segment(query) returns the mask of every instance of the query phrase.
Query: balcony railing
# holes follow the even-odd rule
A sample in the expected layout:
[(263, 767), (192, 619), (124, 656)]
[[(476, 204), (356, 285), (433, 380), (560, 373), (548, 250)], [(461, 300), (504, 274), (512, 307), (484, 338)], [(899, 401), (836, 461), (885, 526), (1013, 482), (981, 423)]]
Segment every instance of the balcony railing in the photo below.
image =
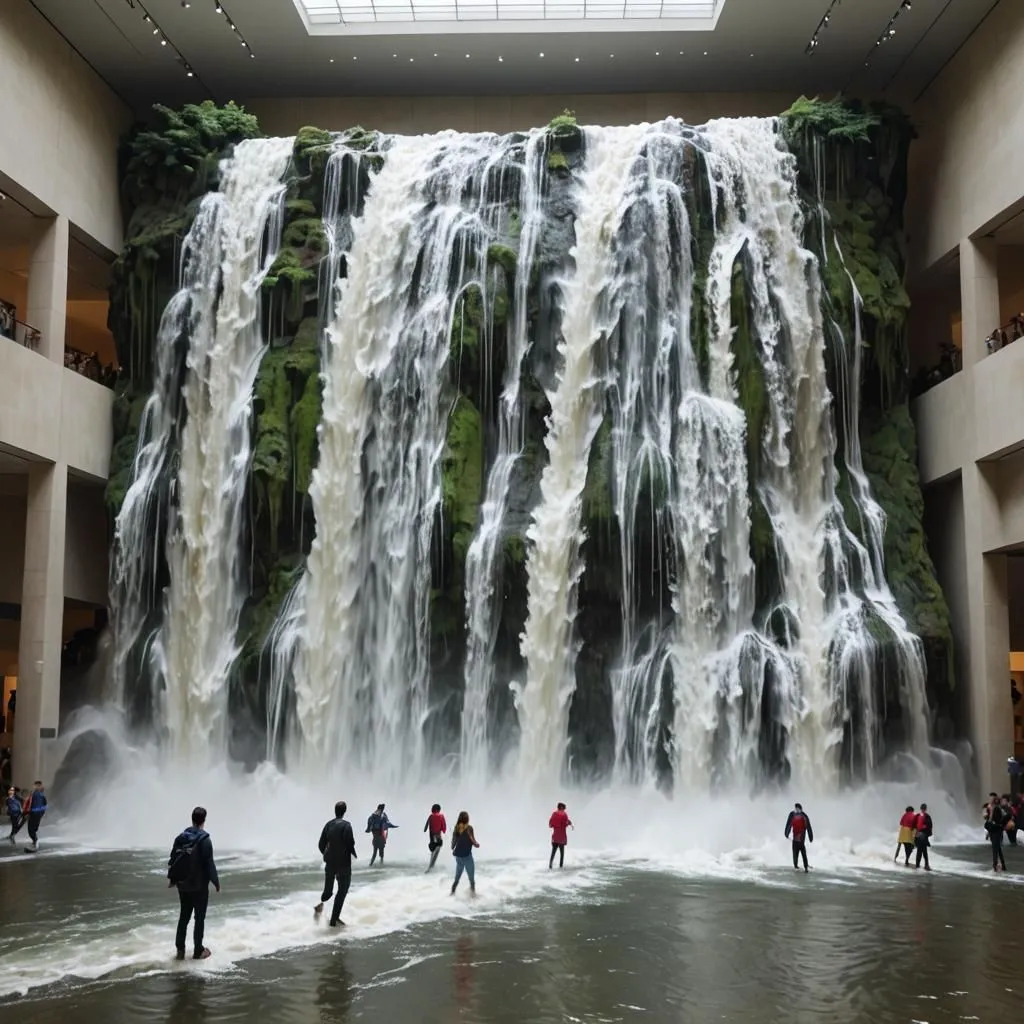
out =
[(64, 357), (64, 367), (69, 369), (89, 379), (108, 387), (113, 388), (118, 378), (119, 370), (113, 364), (103, 365), (95, 352), (90, 354), (66, 345)]
[(0, 304), (0, 337), (5, 337), (33, 351), (38, 352), (41, 344), (41, 333), (29, 325), (17, 319), (2, 316), (3, 311), (2, 304)]
[(984, 341), (987, 354), (991, 354), (1019, 339), (1024, 337), (1024, 313), (1019, 313), (1011, 318), (1008, 323), (995, 329)]
[(940, 345), (941, 356), (939, 361), (934, 365), (920, 369), (911, 382), (911, 397), (915, 398), (945, 380), (951, 377), (962, 369), (962, 351), (956, 346), (948, 341)]

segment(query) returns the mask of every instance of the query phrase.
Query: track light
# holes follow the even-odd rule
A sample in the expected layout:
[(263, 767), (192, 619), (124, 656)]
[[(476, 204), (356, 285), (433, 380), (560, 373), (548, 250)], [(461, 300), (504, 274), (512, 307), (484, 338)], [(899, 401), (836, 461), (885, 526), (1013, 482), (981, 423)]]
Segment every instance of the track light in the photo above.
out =
[(834, 11), (843, 0), (832, 0), (828, 8), (823, 15), (805, 49), (805, 54), (810, 55), (816, 50), (819, 44), (821, 32), (829, 26), (831, 17)]
[(188, 9), (191, 7), (191, 3), (187, 0), (181, 0), (181, 5), (183, 9)]

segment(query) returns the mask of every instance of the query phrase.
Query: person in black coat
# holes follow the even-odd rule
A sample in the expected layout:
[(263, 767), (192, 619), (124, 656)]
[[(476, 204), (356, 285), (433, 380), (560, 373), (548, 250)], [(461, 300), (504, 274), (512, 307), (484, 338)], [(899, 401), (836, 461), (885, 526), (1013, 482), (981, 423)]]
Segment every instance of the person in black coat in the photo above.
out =
[(357, 857), (351, 824), (343, 817), (348, 809), (345, 800), (335, 803), (335, 817), (326, 823), (321, 833), (318, 845), (325, 865), (325, 883), (320, 902), (315, 906), (315, 915), (322, 913), (324, 904), (331, 896), (337, 882), (337, 893), (335, 897), (329, 922), (331, 927), (345, 924), (340, 919), (340, 914), (351, 883), (351, 861)]
[(793, 810), (789, 813), (786, 824), (784, 834), (786, 838), (792, 837), (792, 852), (794, 869), (798, 871), (798, 861), (802, 857), (804, 871), (808, 872), (808, 861), (806, 849), (806, 842), (813, 842), (813, 832), (809, 817), (804, 811), (800, 803), (796, 803)]
[(203, 943), (209, 894), (208, 889), (211, 883), (220, 892), (219, 878), (214, 860), (212, 840), (204, 827), (208, 812), (202, 807), (196, 806), (192, 813), (192, 826), (178, 835), (174, 841), (168, 863), (169, 869), (183, 855), (183, 851), (189, 851), (189, 871), (182, 880), (169, 882), (169, 886), (176, 885), (179, 894), (180, 912), (176, 935), (177, 960), (185, 959), (185, 948), (188, 924), (194, 914), (194, 959), (207, 959), (212, 953)]

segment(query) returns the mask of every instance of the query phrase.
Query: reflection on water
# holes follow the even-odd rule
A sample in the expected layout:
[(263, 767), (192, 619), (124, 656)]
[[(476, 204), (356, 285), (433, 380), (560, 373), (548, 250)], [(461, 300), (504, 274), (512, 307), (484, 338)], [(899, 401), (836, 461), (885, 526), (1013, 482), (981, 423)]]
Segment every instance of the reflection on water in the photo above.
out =
[[(202, 966), (170, 962), (173, 921), (158, 874), (146, 858), (107, 854), (0, 862), (0, 896), (5, 914), (0, 932), (0, 974), (9, 974), (50, 946), (61, 956), (73, 958), (81, 929), (142, 931), (148, 921), (167, 942), (167, 959), (144, 969), (125, 966), (94, 982), (73, 978), (0, 1004), (0, 1024), (90, 1024), (101, 1021), (195, 1024), (262, 1021), (339, 1024), (368, 1020), (394, 1024), (448, 1024), (453, 1020), (486, 1024), (595, 1024), (727, 1021), (739, 1024), (797, 1024), (983, 1020), (1008, 1024), (1020, 1015), (1024, 959), (1018, 908), (1021, 889), (1010, 879), (890, 870), (858, 875), (828, 874), (823, 867), (808, 877), (781, 871), (766, 884), (687, 879), (646, 871), (610, 867), (599, 886), (550, 891), (481, 917), (470, 903), (457, 904), (451, 917), (365, 938), (321, 932), (317, 942), (229, 965), (214, 958)], [(279, 898), (291, 896), (314, 925), (304, 878), (264, 870), (234, 877), (232, 902), (214, 902), (210, 917), (221, 929), (250, 927), (244, 909), (276, 886)], [(388, 885), (414, 884), (421, 872), (396, 866)], [(981, 867), (986, 854), (981, 844), (959, 855)], [(1024, 854), (1012, 850), (1011, 870), (1024, 871)]]

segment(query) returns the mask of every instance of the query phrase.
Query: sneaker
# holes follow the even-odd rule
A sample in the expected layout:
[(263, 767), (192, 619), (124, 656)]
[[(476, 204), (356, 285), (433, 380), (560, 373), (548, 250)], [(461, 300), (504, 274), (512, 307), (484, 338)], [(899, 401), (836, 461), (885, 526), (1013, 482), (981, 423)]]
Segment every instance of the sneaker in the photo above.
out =
[(344, 927), (346, 922), (339, 920), (332, 920), (328, 923), (330, 927), (337, 927), (339, 926)]
[(454, 884), (451, 888), (450, 893), (451, 896), (454, 896), (456, 891), (456, 887)]
[(476, 892), (475, 885), (471, 885), (470, 889), (470, 893), (471, 897), (475, 897), (476, 896)]
[(11, 845), (16, 845), (16, 841), (14, 836), (13, 835), (9, 835), (9, 841)]
[(198, 960), (203, 960), (208, 958), (212, 955), (210, 950), (204, 947), (200, 951), (196, 951), (193, 955), (193, 959)]
[(177, 949), (175, 959), (183, 961), (185, 958), (185, 949)]
[(321, 914), (323, 910), (323, 905), (322, 901), (315, 906), (314, 910), (314, 914), (317, 915)]

